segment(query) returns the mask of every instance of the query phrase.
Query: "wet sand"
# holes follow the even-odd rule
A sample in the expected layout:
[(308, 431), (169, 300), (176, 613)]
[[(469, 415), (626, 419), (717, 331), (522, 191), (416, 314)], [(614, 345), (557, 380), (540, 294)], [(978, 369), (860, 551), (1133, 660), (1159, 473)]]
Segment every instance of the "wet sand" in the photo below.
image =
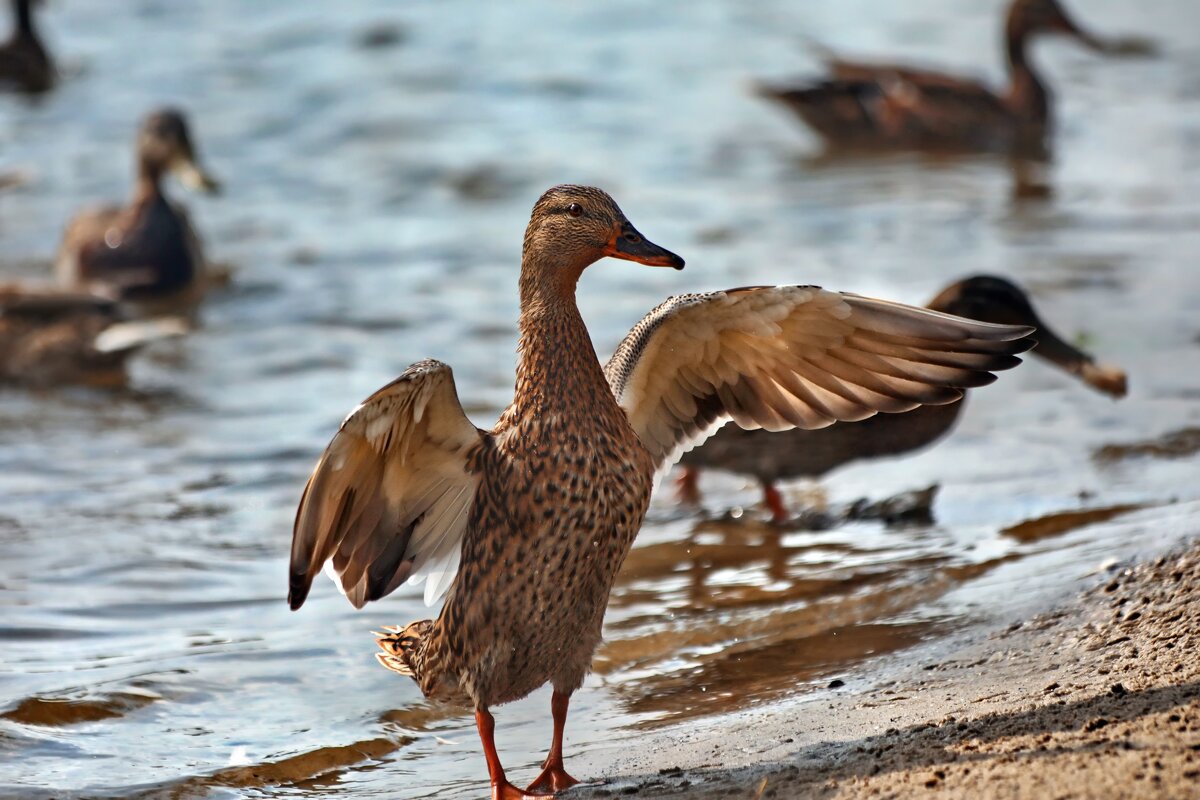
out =
[(1070, 601), (1000, 630), (981, 632), (938, 653), (924, 652), (885, 681), (865, 691), (832, 687), (820, 701), (767, 710), (679, 736), (683, 741), (661, 741), (608, 763), (610, 774), (628, 776), (566, 795), (574, 800), (623, 796), (666, 798), (830, 798), (888, 797), (1177, 798), (1200, 795), (1200, 542), (1194, 539), (1188, 547), (1135, 566), (1115, 565), (1092, 579), (1089, 587)]

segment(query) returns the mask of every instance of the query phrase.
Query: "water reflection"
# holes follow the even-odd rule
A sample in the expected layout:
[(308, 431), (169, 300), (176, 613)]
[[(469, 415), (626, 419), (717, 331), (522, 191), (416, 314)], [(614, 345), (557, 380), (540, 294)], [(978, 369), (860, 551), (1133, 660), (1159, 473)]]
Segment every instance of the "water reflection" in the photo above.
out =
[(638, 724), (661, 724), (700, 714), (731, 710), (787, 693), (814, 679), (849, 668), (869, 656), (900, 649), (966, 620), (922, 618), (913, 612), (946, 591), (954, 582), (941, 571), (955, 560), (933, 545), (939, 539), (912, 531), (909, 540), (878, 549), (884, 542), (875, 536), (855, 536), (851, 531), (797, 532), (749, 519), (741, 521), (704, 521), (696, 525), (685, 538), (638, 547), (631, 553), (613, 596), (606, 642), (597, 656), (595, 668), (631, 712), (647, 716)]
[(1008, 197), (1014, 205), (1047, 201), (1054, 196), (1053, 178), (1054, 166), (1054, 152), (1044, 144), (1013, 154), (982, 154), (946, 149), (926, 148), (915, 154), (899, 154), (892, 148), (825, 149), (814, 154), (797, 157), (794, 161), (797, 171), (805, 174), (825, 170), (835, 173), (878, 173), (886, 176), (888, 171), (918, 163), (922, 169), (940, 171), (951, 176), (964, 170), (987, 169), (1009, 178)]

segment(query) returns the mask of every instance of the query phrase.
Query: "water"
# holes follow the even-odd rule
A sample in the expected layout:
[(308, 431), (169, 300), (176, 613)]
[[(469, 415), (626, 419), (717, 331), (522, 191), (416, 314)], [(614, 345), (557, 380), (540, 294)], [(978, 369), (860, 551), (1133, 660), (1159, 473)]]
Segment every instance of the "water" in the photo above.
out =
[[(365, 0), (323, 5), (91, 1), (47, 6), (43, 26), (68, 75), (59, 91), (38, 103), (0, 97), (0, 172), (20, 172), (26, 183), (0, 192), (0, 267), (8, 277), (43, 273), (68, 215), (85, 203), (126, 196), (136, 119), (164, 101), (187, 107), (202, 156), (228, 189), (220, 199), (185, 197), (213, 260), (233, 265), (234, 281), (205, 307), (204, 330), (138, 360), (130, 393), (0, 393), (0, 796), (272, 797), (301, 795), (479, 797), (485, 772), (469, 717), (424, 703), (414, 685), (377, 667), (368, 629), (425, 614), (414, 589), (356, 613), (323, 580), (298, 615), (284, 605), (290, 522), (307, 471), (347, 410), (414, 360), (431, 356), (451, 362), (468, 413), (486, 427), (511, 396), (520, 236), (533, 200), (547, 186), (568, 180), (606, 186), (645, 235), (688, 258), (683, 274), (603, 261), (584, 277), (579, 302), (602, 354), (666, 294), (760, 282), (807, 282), (922, 303), (954, 277), (996, 271), (1028, 285), (1046, 318), (1099, 356), (1129, 369), (1132, 395), (1117, 404), (1034, 362), (974, 396), (954, 438), (920, 456), (841, 470), (822, 484), (831, 503), (941, 483), (934, 525), (893, 530), (865, 521), (818, 533), (776, 530), (762, 524), (754, 488), (737, 478), (709, 474), (704, 481), (711, 521), (658, 498), (614, 596), (595, 673), (574, 701), (567, 754), (588, 754), (669, 726), (805, 693), (850, 670), (869, 675), (896, 652), (1009, 609), (1014, 598), (1065, 584), (1129, 547), (1155, 548), (1193, 531), (1195, 484), (1195, 458), (1093, 462), (1092, 450), (1196, 424), (1200, 354), (1200, 93), (1200, 11), (1188, 0), (1157, 0), (1146, 7), (1105, 0), (1075, 11), (1096, 30), (1155, 36), (1163, 51), (1158, 59), (1107, 61), (1056, 42), (1036, 54), (1060, 97), (1057, 158), (1045, 169), (1048, 198), (1016, 200), (1010, 169), (1000, 159), (884, 157), (855, 162), (817, 160), (818, 144), (783, 113), (746, 94), (748, 81), (810, 71), (802, 34), (854, 54), (910, 56), (998, 76), (998, 2), (786, 4), (612, 4), (594, 11), (536, 0), (485, 8), (430, 3), (389, 11)], [(548, 695), (543, 692), (497, 711), (505, 763), (524, 779), (549, 744)], [(1145, 508), (1016, 531), (1004, 529), (1057, 512), (1128, 505)]]

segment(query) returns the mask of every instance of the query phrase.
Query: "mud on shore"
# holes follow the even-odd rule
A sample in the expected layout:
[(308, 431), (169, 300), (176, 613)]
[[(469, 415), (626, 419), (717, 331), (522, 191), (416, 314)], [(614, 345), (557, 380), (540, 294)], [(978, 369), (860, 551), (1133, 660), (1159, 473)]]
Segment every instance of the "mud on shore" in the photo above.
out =
[[(725, 736), (700, 735), (675, 747), (631, 755), (614, 769), (632, 776), (567, 794), (574, 800), (628, 796), (662, 798), (871, 798), (885, 797), (1176, 798), (1200, 795), (1200, 542), (1167, 556), (1104, 574), (1073, 601), (968, 645), (935, 662), (916, 664), (893, 680), (866, 692), (793, 707), (781, 714), (733, 724)], [(717, 766), (746, 759), (748, 748), (764, 754), (760, 762), (730, 769)], [(653, 761), (700, 759), (694, 770)]]

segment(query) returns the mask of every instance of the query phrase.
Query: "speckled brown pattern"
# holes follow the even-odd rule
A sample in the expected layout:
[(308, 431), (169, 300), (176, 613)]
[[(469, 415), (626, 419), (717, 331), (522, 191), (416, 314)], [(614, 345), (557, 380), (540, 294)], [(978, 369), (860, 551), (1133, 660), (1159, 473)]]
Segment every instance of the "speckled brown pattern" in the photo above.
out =
[[(526, 259), (521, 278), (521, 356), (514, 401), (472, 458), (470, 467), (482, 476), (465, 537), (460, 573), (441, 613), (420, 644), (403, 655), (426, 695), (467, 697), (477, 708), (518, 699), (547, 682), (566, 694), (579, 687), (590, 666), (612, 583), (642, 522), (649, 501), (653, 468), (649, 457), (613, 397), (574, 299), (574, 287), (585, 264), (555, 266), (526, 236)], [(593, 191), (571, 186), (570, 190), (610, 210), (615, 224), (620, 213), (610, 199)], [(538, 204), (543, 210), (557, 195), (548, 192)]]

